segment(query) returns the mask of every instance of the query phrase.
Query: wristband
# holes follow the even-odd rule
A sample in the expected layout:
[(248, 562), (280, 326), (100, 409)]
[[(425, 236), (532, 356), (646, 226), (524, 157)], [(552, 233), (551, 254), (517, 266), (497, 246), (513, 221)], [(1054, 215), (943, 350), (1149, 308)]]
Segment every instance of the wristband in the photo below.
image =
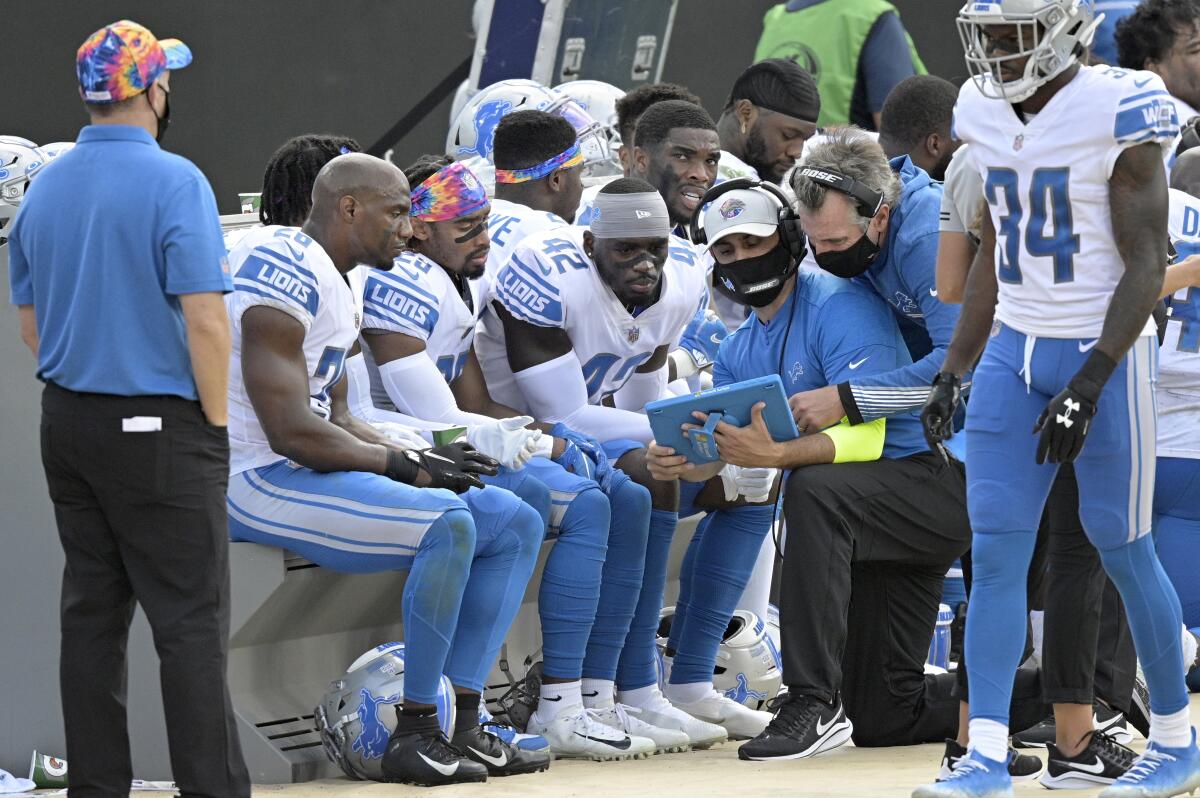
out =
[(1095, 403), (1098, 402), (1101, 393), (1105, 384), (1117, 367), (1117, 363), (1110, 357), (1097, 349), (1093, 349), (1091, 353), (1080, 369), (1069, 382), (1068, 386)]
[(383, 475), (395, 481), (407, 484), (413, 484), (419, 472), (419, 467), (416, 461), (395, 449), (387, 446), (387, 464)]
[(551, 435), (542, 433), (535, 441), (533, 456), (538, 456), (550, 459), (552, 456), (555, 438)]

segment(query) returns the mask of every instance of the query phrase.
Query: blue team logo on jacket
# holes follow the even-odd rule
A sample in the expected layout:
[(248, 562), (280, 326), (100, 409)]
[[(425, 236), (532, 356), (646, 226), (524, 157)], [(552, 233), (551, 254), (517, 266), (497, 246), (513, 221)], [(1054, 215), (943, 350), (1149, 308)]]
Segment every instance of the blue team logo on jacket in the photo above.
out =
[(367, 759), (380, 759), (386, 751), (390, 730), (379, 718), (379, 706), (392, 706), (400, 701), (400, 693), (377, 698), (368, 690), (364, 688), (360, 692), (362, 700), (357, 712), (360, 722), (360, 731), (351, 748)]
[(739, 672), (736, 677), (736, 684), (734, 687), (724, 691), (724, 696), (738, 703), (745, 704), (747, 700), (752, 698), (758, 701), (764, 700), (768, 697), (766, 693), (753, 690), (749, 688), (747, 679), (744, 673)]
[(482, 103), (476, 110), (473, 121), (476, 135), (474, 147), (459, 146), (458, 151), (459, 156), (473, 153), (483, 158), (488, 158), (493, 149), (495, 129), (502, 117), (512, 109), (512, 104), (509, 100), (498, 99)]

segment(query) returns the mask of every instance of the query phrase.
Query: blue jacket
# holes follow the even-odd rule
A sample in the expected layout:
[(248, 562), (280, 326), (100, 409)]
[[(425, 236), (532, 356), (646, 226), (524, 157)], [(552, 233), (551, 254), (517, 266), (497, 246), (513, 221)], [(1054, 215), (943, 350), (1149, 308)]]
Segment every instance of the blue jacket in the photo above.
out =
[(851, 423), (860, 423), (920, 408), (926, 400), (933, 378), (940, 370), (958, 318), (960, 306), (942, 303), (936, 296), (935, 277), (942, 185), (931, 180), (927, 173), (904, 156), (891, 160), (891, 167), (899, 174), (903, 186), (898, 205), (892, 209), (885, 241), (879, 256), (869, 270), (854, 280), (870, 287), (887, 302), (897, 317), (914, 362), (881, 374), (867, 375), (838, 385), (844, 408)]

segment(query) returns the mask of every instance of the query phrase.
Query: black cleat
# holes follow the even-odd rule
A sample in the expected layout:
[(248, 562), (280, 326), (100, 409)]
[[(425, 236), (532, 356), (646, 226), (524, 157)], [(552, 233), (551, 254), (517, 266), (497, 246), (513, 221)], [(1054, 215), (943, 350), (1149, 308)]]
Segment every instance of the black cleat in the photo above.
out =
[(1150, 719), (1149, 694), (1148, 687), (1139, 673), (1135, 678), (1129, 709), (1125, 719), (1145, 738), (1149, 738)]
[(1111, 733), (1092, 731), (1087, 746), (1075, 757), (1065, 757), (1053, 743), (1047, 745), (1048, 754), (1047, 768), (1040, 780), (1041, 784), (1050, 789), (1085, 789), (1111, 784), (1132, 766), (1137, 756), (1135, 752), (1116, 741)]
[(788, 692), (780, 694), (772, 703), (775, 715), (762, 733), (742, 745), (737, 751), (741, 760), (782, 760), (806, 758), (840, 746), (850, 738), (854, 727), (846, 715), (839, 695), (832, 706), (817, 698)]
[(441, 730), (435, 714), (427, 717), (399, 719), (397, 731), (392, 734), (381, 762), (382, 771), (386, 781), (426, 786), (430, 786), (487, 781), (488, 768), (471, 759), (452, 745)]
[[(1036, 756), (1017, 752), (1010, 745), (1008, 761), (1008, 769), (1011, 779), (1015, 782), (1034, 780), (1042, 772), (1043, 766), (1041, 759)], [(947, 779), (959, 760), (967, 755), (967, 749), (952, 739), (947, 739), (937, 781), (942, 781)]]
[(460, 751), (470, 759), (485, 766), (489, 777), (499, 777), (544, 771), (548, 769), (552, 760), (551, 754), (547, 752), (522, 750), (505, 742), (498, 737), (483, 730), (482, 726), (476, 725), (471, 728), (457, 731), (451, 741), (454, 748)]

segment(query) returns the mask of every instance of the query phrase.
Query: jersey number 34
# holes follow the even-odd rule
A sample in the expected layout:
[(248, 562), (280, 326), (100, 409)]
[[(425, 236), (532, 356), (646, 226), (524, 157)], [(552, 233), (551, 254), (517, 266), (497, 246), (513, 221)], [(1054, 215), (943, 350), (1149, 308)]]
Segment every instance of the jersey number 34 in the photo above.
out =
[(1033, 171), (1028, 194), (1028, 219), (1024, 218), (1018, 173), (1009, 168), (989, 168), (985, 185), (985, 196), (990, 205), (1004, 211), (1000, 218), (997, 232), (999, 247), (997, 274), (1000, 281), (1018, 284), (1023, 281), (1020, 262), (1023, 242), (1025, 252), (1034, 257), (1053, 257), (1055, 283), (1071, 282), (1074, 278), (1074, 255), (1080, 251), (1080, 238), (1073, 231), (1072, 212), (1068, 189), (1069, 168), (1044, 168)]

